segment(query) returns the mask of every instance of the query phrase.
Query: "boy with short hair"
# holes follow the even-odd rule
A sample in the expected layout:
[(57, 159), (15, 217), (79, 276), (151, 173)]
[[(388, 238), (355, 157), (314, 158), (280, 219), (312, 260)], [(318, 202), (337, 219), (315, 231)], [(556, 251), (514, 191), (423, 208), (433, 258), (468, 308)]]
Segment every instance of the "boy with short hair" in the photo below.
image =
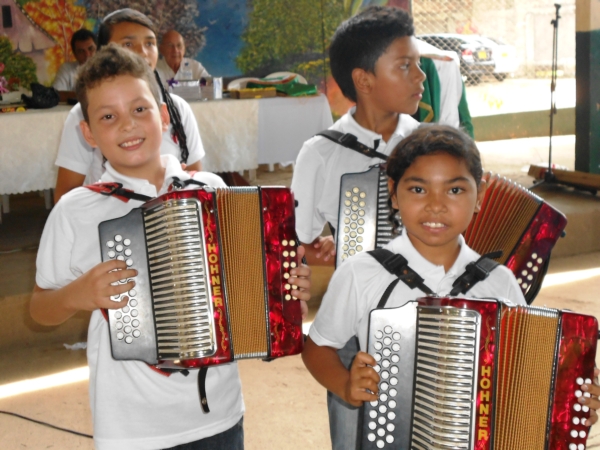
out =
[[(404, 10), (388, 7), (370, 7), (340, 25), (334, 34), (329, 52), (332, 75), (345, 96), (357, 103), (329, 129), (355, 135), (360, 143), (388, 156), (397, 143), (420, 125), (412, 116), (417, 110), (422, 97), (425, 75), (420, 68), (420, 55), (416, 45), (412, 18)], [(298, 203), (296, 210), (296, 227), (299, 238), (306, 248), (308, 264), (333, 265), (335, 260), (335, 244), (332, 236), (320, 237), (326, 222), (334, 233), (338, 218), (340, 182), (343, 174), (367, 171), (370, 166), (385, 162), (381, 159), (368, 157), (317, 135), (306, 142), (298, 155), (291, 185)], [(328, 403), (332, 444), (334, 449), (346, 450), (353, 447), (355, 441), (357, 410), (328, 391)], [(344, 364), (348, 367), (357, 351), (356, 340), (352, 339), (339, 352)]]
[[(403, 10), (387, 7), (371, 7), (341, 24), (335, 33), (329, 50), (332, 75), (345, 96), (357, 103), (329, 129), (355, 135), (359, 142), (387, 156), (398, 142), (419, 126), (418, 122), (409, 116), (416, 112), (422, 95), (425, 76), (419, 66), (419, 53), (414, 38), (414, 27), (411, 17)], [(300, 241), (306, 244), (308, 263), (333, 265), (335, 250), (332, 238), (320, 238), (326, 222), (332, 228), (337, 225), (340, 182), (342, 174), (363, 171), (384, 160), (363, 155), (319, 136), (306, 141), (297, 159), (292, 182), (292, 188), (298, 201), (297, 214), (297, 231)]]
[[(69, 192), (58, 202), (47, 221), (38, 252), (36, 282), (30, 308), (33, 319), (44, 325), (59, 325), (80, 310), (93, 310), (89, 326), (87, 355), (90, 372), (90, 399), (94, 425), (94, 444), (97, 449), (156, 449), (188, 444), (190, 449), (220, 448), (243, 449), (243, 404), (240, 381), (236, 363), (213, 366), (207, 373), (205, 383), (211, 413), (203, 414), (199, 398), (197, 370), (187, 376), (177, 372), (166, 377), (140, 361), (117, 361), (112, 358), (107, 322), (99, 309), (121, 309), (129, 301), (113, 302), (109, 297), (127, 292), (135, 286), (135, 281), (118, 282), (136, 277), (137, 270), (128, 269), (125, 262), (116, 260), (101, 262), (98, 224), (103, 221), (123, 216), (144, 201), (103, 195), (81, 186)], [(169, 191), (175, 177), (182, 181), (190, 180), (191, 175), (184, 171), (175, 155), (160, 155), (162, 134), (170, 122), (165, 105), (161, 103), (158, 87), (150, 66), (138, 55), (112, 44), (97, 53), (84, 67), (77, 84), (77, 92), (85, 118), (80, 124), (84, 137), (91, 145), (99, 147), (107, 161), (101, 181), (121, 183), (123, 188), (148, 197), (155, 197)], [(301, 266), (292, 271), (290, 283), (299, 287), (291, 294), (302, 300), (308, 300), (309, 268)], [(192, 178), (214, 187), (226, 186), (217, 175), (199, 171)]]

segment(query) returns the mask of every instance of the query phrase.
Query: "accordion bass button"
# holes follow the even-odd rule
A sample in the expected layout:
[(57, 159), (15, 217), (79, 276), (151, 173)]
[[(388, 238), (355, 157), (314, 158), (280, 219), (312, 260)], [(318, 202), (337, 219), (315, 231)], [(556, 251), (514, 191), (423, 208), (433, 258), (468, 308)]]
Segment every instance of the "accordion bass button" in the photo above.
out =
[(131, 240), (129, 239), (124, 239), (123, 242), (124, 245), (127, 246), (131, 245)]
[(394, 437), (391, 435), (387, 435), (386, 438), (386, 442), (390, 444), (394, 442)]
[(135, 319), (137, 320), (133, 320), (132, 323), (131, 323), (134, 328), (138, 327), (140, 323), (139, 320)]
[(374, 442), (376, 438), (375, 434), (373, 433), (369, 433), (368, 435), (368, 439), (370, 442)]
[(121, 235), (115, 235), (114, 240), (117, 242), (121, 242), (123, 238), (122, 237)]
[(570, 435), (572, 436), (570, 437), (577, 438), (578, 436), (578, 432), (575, 430), (571, 430)]

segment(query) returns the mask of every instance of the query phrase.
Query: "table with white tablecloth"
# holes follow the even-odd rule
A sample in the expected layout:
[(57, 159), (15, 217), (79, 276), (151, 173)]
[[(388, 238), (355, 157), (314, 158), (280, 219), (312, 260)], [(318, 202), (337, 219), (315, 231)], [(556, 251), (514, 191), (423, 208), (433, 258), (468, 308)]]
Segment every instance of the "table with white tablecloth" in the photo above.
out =
[[(304, 141), (332, 125), (332, 117), (326, 97), (321, 95), (312, 97), (280, 97), (264, 99), (224, 100), (196, 102), (189, 103), (198, 122), (201, 137), (206, 154), (202, 162), (205, 170), (213, 172), (233, 172), (256, 169), (259, 164), (284, 163), (294, 161)], [(0, 114), (0, 195), (4, 195), (50, 189), (55, 186), (57, 169), (54, 165), (63, 125), (70, 109), (67, 105), (45, 110), (28, 110), (24, 112)]]

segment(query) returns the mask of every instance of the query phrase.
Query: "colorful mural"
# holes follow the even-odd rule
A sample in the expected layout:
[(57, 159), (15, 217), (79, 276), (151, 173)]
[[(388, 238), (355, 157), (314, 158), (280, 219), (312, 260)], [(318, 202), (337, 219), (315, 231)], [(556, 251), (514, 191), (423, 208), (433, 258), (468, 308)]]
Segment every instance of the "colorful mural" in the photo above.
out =
[[(408, 9), (409, 0), (168, 0), (0, 0), (2, 17), (0, 35), (10, 40), (14, 52), (32, 60), (37, 68), (37, 78), (46, 85), (51, 84), (58, 68), (63, 62), (74, 60), (70, 47), (72, 33), (83, 27), (93, 30), (104, 16), (117, 9), (131, 7), (148, 15), (154, 22), (160, 35), (173, 28), (184, 36), (188, 56), (200, 60), (211, 74), (224, 77), (247, 76), (263, 76), (280, 71), (298, 72), (328, 95), (335, 111), (345, 111), (349, 104), (342, 96), (329, 75), (327, 48), (332, 35), (339, 24), (365, 7), (375, 4), (387, 4)], [(10, 71), (9, 65), (5, 63), (5, 74)]]

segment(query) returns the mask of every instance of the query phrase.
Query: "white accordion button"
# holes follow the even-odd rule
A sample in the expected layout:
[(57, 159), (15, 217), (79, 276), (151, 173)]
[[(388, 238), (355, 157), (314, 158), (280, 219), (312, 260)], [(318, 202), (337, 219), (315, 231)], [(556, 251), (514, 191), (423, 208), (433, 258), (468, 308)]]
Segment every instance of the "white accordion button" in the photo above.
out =
[(384, 382), (383, 381), (380, 385), (380, 390), (385, 391), (387, 391), (389, 386), (388, 383)]
[(388, 368), (390, 365), (390, 361), (386, 359), (382, 362), (382, 366), (385, 368)]
[(394, 343), (393, 345), (392, 343), (392, 349), (394, 352), (398, 352), (400, 349), (400, 345), (398, 343)]
[(117, 319), (121, 319), (122, 315), (123, 314), (119, 311), (115, 312), (115, 318)]
[(396, 401), (392, 400), (390, 400), (390, 402), (388, 404), (390, 408), (396, 408), (397, 404)]
[(119, 244), (115, 247), (115, 250), (118, 252), (122, 252), (124, 248), (123, 245)]
[(131, 240), (129, 239), (124, 239), (123, 243), (126, 247), (127, 246), (131, 245)]
[(124, 313), (128, 313), (130, 309), (129, 308), (128, 306), (124, 306), (122, 309), (122, 310)]
[(585, 380), (585, 384), (592, 384), (592, 383), (591, 379), (587, 378)]
[(393, 363), (397, 363), (401, 360), (400, 359), (399, 355), (393, 354), (395, 355), (392, 355), (391, 359)]
[(121, 330), (123, 327), (123, 323), (121, 322), (117, 322), (116, 325), (117, 330)]
[[(135, 289), (132, 289), (128, 291), (128, 295), (131, 297), (135, 297), (135, 296), (137, 293)], [(131, 305), (134, 306), (136, 305)]]
[(569, 450), (577, 450), (577, 445), (573, 443), (569, 444)]
[(114, 257), (115, 259), (116, 253), (116, 252), (112, 250), (109, 250), (107, 254), (109, 258), (113, 259)]
[(395, 377), (392, 377), (390, 380), (390, 384), (393, 386), (397, 385), (398, 381), (399, 380)]
[(385, 348), (382, 353), (383, 353), (383, 355), (387, 357), (391, 355), (391, 350), (389, 348)]
[(380, 353), (376, 353), (374, 356), (375, 360), (379, 362), (382, 358), (381, 354)]
[(575, 430), (571, 430), (570, 435), (572, 436), (570, 437), (577, 438), (578, 434), (579, 433)]
[(127, 256), (131, 256), (132, 254), (132, 250), (130, 249), (125, 249), (124, 251), (124, 255)]
[(399, 368), (396, 366), (392, 366), (390, 370), (391, 374), (393, 374), (394, 375), (399, 373)]
[(390, 411), (387, 416), (390, 421), (392, 421), (396, 418), (396, 414), (392, 411)]
[(375, 342), (374, 344), (374, 348), (377, 350), (381, 350), (383, 346), (382, 346), (381, 342)]
[(581, 420), (577, 417), (573, 417), (572, 421), (574, 425), (579, 425), (580, 421)]
[(375, 434), (373, 433), (369, 433), (368, 435), (368, 439), (370, 442), (374, 442), (376, 438)]
[(377, 331), (375, 334), (375, 336), (377, 339), (381, 339), (383, 337), (383, 333), (381, 331)]
[(392, 342), (391, 338), (389, 337), (385, 337), (383, 342), (384, 342), (385, 345), (389, 346)]
[(381, 428), (380, 427), (377, 431), (377, 433), (379, 437), (383, 437), (385, 434), (385, 430)]
[(385, 371), (381, 372), (381, 378), (385, 380), (387, 380), (389, 377), (389, 372)]
[(579, 444), (578, 446), (578, 450), (585, 450), (585, 445), (583, 444)]
[(110, 240), (106, 242), (107, 247), (112, 248), (115, 246), (115, 242), (111, 240)]
[(586, 413), (589, 411), (589, 407), (587, 406), (582, 406), (582, 411)]
[(120, 332), (118, 332), (117, 335), (117, 339), (122, 340), (124, 337), (124, 333)]
[(575, 403), (573, 406), (574, 410), (578, 412), (581, 411), (582, 407), (579, 403)]
[(392, 389), (394, 388), (390, 389), (389, 394), (391, 397), (395, 397), (397, 394), (397, 393), (396, 389)]
[(114, 238), (115, 241), (117, 242), (121, 242), (123, 238), (122, 237), (121, 235), (116, 235)]
[(380, 416), (377, 420), (377, 422), (381, 425), (385, 425), (386, 421), (385, 417), (384, 416)]
[(386, 427), (388, 431), (389, 432), (393, 432), (395, 429), (395, 425), (391, 423), (388, 423)]
[(126, 265), (129, 267), (133, 265), (133, 260), (131, 259), (127, 259), (126, 261)]
[(387, 407), (384, 405), (380, 405), (378, 409), (381, 414), (385, 414), (387, 411)]
[(584, 383), (584, 379), (582, 377), (578, 377), (576, 380), (576, 382), (578, 385), (582, 385)]
[(134, 309), (133, 309), (130, 314), (131, 314), (132, 317), (137, 317), (138, 315), (138, 311)]
[(124, 316), (126, 317), (123, 317), (123, 322), (125, 323), (129, 323), (131, 320), (132, 319), (128, 316)]
[(127, 336), (125, 337), (125, 341), (127, 344), (131, 344), (133, 341), (133, 337), (131, 336)]
[(581, 430), (579, 433), (579, 437), (583, 439), (584, 438), (588, 435), (587, 434), (585, 431)]
[(387, 401), (388, 397), (387, 394), (381, 394), (380, 396), (380, 400), (384, 402)]
[(384, 328), (384, 332), (387, 334), (393, 333), (392, 332), (393, 330), (391, 326), (387, 326)]
[(289, 243), (290, 246), (295, 246), (296, 244), (294, 240), (290, 240)]
[(531, 257), (534, 261), (537, 257), (538, 256), (537, 253), (533, 253), (531, 256)]
[(580, 390), (576, 390), (575, 392), (575, 396), (578, 398), (582, 396), (582, 391)]
[(140, 330), (137, 330), (137, 329), (133, 331), (133, 336), (137, 338), (141, 335), (141, 334)]
[(373, 422), (369, 422), (368, 426), (370, 430), (375, 430), (377, 426), (376, 423), (377, 422), (371, 421)]
[(134, 327), (138, 327), (140, 323), (139, 320), (135, 319), (137, 320), (133, 320), (132, 322), (132, 326)]
[(378, 401), (376, 400), (372, 401), (371, 400), (370, 404), (372, 407), (376, 407), (378, 405)]
[(381, 369), (382, 368), (378, 365), (376, 365), (372, 368), (378, 373), (379, 373)]
[(387, 435), (386, 438), (386, 442), (390, 444), (394, 442), (394, 437), (391, 435)]
[(124, 332), (128, 334), (131, 333), (132, 329), (131, 326), (127, 326), (124, 328)]
[(383, 440), (378, 440), (376, 444), (378, 448), (384, 448), (385, 444)]
[(369, 412), (369, 416), (374, 419), (377, 417), (377, 412), (376, 410), (372, 410)]
[(118, 255), (116, 259), (120, 261), (124, 261), (125, 259), (123, 255)]

